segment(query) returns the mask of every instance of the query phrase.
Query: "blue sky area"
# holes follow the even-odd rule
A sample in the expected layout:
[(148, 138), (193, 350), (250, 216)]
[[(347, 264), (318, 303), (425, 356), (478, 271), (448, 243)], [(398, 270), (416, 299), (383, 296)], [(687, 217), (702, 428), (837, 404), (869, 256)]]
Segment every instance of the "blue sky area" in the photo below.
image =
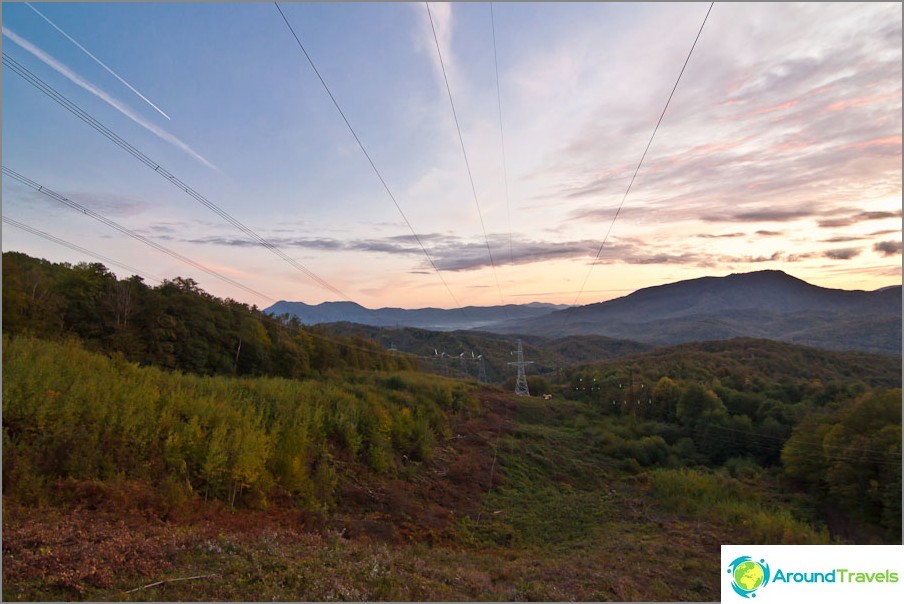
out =
[[(105, 138), (4, 65), (2, 83), (2, 165), (261, 294), (252, 294), (132, 240), (4, 175), (2, 216), (139, 269), (150, 278), (192, 277), (212, 294), (266, 307), (278, 298), (312, 303), (347, 298), (369, 307), (447, 307), (531, 302), (590, 303), (672, 280), (776, 268), (825, 287), (872, 289), (901, 283), (902, 8), (900, 3), (715, 4), (629, 195), (624, 194), (710, 5), (706, 3), (430, 3), (436, 38), (424, 3), (283, 3), (279, 4), (392, 193), (387, 193), (273, 3), (2, 3), (2, 50), (9, 57), (319, 278), (321, 284), (245, 235)], [(72, 263), (96, 259), (3, 223), (3, 249)], [(437, 51), (439, 44), (473, 180), (471, 186)], [(110, 265), (120, 277), (132, 272)]]

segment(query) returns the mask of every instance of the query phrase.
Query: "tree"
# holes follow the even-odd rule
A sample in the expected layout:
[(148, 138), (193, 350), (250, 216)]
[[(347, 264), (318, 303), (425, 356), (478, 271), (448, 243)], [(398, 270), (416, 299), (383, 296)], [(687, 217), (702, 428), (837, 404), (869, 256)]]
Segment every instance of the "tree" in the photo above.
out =
[(662, 377), (657, 383), (653, 390), (652, 396), (654, 405), (653, 414), (655, 418), (667, 421), (673, 421), (676, 417), (676, 411), (681, 392), (679, 385), (674, 381), (667, 377)]
[(682, 392), (677, 404), (676, 411), (677, 418), (682, 424), (690, 425), (700, 421), (713, 421), (727, 415), (727, 411), (721, 400), (711, 391), (698, 384), (691, 384)]
[(881, 518), (881, 529), (887, 538), (900, 541), (901, 535), (901, 389), (889, 390), (874, 390), (836, 409), (806, 418), (796, 427), (782, 451), (781, 458), (787, 474), (813, 489), (821, 500), (839, 506), (847, 515), (861, 524), (878, 525)]

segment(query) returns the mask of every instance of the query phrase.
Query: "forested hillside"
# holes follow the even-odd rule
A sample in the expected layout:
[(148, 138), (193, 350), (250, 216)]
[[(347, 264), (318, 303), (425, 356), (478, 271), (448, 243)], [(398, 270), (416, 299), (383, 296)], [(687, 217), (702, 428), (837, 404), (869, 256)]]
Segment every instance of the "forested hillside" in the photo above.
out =
[(834, 534), (859, 541), (874, 539), (901, 541), (901, 358), (863, 353), (838, 353), (765, 340), (739, 339), (730, 341), (687, 344), (562, 371), (557, 384), (562, 396), (590, 404), (597, 413), (622, 421), (626, 417), (633, 428), (632, 440), (601, 433), (596, 437), (629, 468), (706, 466), (725, 468), (738, 477), (777, 469), (784, 480), (808, 493)]
[(402, 356), (384, 353), (372, 341), (361, 338), (331, 337), (316, 328), (302, 328), (296, 320), (277, 318), (231, 299), (221, 300), (206, 293), (191, 279), (174, 278), (152, 288), (137, 275), (120, 281), (100, 263), (58, 264), (7, 251), (3, 256), (2, 302), (3, 306), (3, 333), (9, 335), (28, 334), (47, 339), (76, 336), (90, 349), (106, 353), (121, 353), (128, 361), (203, 375), (267, 375), (291, 378), (304, 377), (331, 369), (409, 369), (413, 363)]
[(651, 350), (652, 346), (631, 341), (614, 339), (603, 336), (571, 336), (564, 338), (550, 338), (529, 335), (515, 336), (470, 330), (464, 331), (437, 332), (414, 328), (381, 328), (350, 323), (334, 323), (321, 326), (327, 332), (348, 336), (358, 336), (377, 341), (385, 349), (394, 348), (401, 352), (420, 356), (422, 368), (459, 377), (477, 378), (478, 374), (477, 356), (482, 356), (489, 383), (502, 383), (515, 376), (514, 369), (507, 364), (514, 359), (512, 355), (519, 338), (522, 342), (525, 358), (530, 361), (529, 376), (533, 378), (567, 367), (588, 362), (619, 357)]

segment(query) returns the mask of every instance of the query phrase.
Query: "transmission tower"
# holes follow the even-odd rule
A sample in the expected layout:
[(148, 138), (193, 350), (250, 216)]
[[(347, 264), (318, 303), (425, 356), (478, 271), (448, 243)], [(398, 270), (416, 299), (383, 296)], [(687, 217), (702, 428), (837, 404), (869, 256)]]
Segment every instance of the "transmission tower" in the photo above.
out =
[(479, 355), (477, 358), (479, 362), (478, 384), (484, 385), (488, 383), (484, 359), (483, 355)]
[(519, 338), (517, 351), (513, 351), (512, 354), (516, 354), (517, 362), (510, 362), (507, 364), (517, 366), (518, 371), (515, 389), (515, 394), (519, 396), (530, 396), (525, 371), (525, 366), (532, 363), (524, 361), (523, 350), (521, 342)]

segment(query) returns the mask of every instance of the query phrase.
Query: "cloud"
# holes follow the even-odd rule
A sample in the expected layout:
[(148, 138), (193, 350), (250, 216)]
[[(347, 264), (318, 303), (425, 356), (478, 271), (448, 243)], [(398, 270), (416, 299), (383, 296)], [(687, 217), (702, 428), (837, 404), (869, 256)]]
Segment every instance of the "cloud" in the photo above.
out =
[(757, 230), (755, 234), (766, 237), (779, 236), (783, 235), (783, 232), (778, 231), (762, 230)]
[[(834, 7), (797, 5), (783, 5), (782, 24), (776, 23), (774, 5), (735, 4), (722, 6), (718, 29), (708, 23), (626, 203), (640, 209), (656, 209), (659, 221), (702, 219), (707, 222), (786, 223), (808, 219), (833, 220), (832, 211), (844, 206), (853, 214), (868, 200), (901, 195), (901, 119), (900, 6), (884, 5)], [(563, 204), (596, 196), (608, 207), (619, 202), (668, 92), (659, 90), (660, 81), (672, 81), (676, 73), (665, 79), (666, 67), (639, 58), (615, 75), (612, 67), (579, 65), (573, 71), (589, 70), (609, 86), (587, 90), (584, 106), (568, 108), (579, 122), (552, 137), (557, 149), (535, 169), (550, 178), (544, 196)], [(628, 95), (637, 107), (625, 110), (615, 98), (620, 80), (636, 84)], [(612, 211), (577, 210), (579, 217), (611, 220)], [(655, 57), (667, 42), (651, 37)], [(658, 73), (659, 79), (640, 80), (636, 73)], [(749, 27), (750, 23), (770, 23), (770, 27)], [(860, 35), (850, 35), (853, 20)], [(660, 36), (668, 24), (657, 24)], [(626, 33), (624, 45), (635, 40)]]
[[(711, 268), (728, 265), (757, 264), (771, 262), (796, 262), (815, 257), (816, 253), (786, 253), (782, 251), (758, 255), (732, 255), (688, 249), (673, 249), (668, 244), (658, 248), (647, 241), (631, 238), (622, 238), (604, 247), (598, 259), (599, 241), (587, 239), (564, 241), (539, 241), (515, 237), (511, 255), (499, 251), (508, 251), (508, 235), (490, 236), (496, 267), (511, 265), (529, 265), (553, 261), (582, 261), (588, 264), (665, 265), (681, 265)], [(408, 272), (412, 274), (430, 274), (432, 267), (424, 260), (423, 252), (410, 235), (398, 235), (376, 239), (352, 239), (285, 237), (269, 238), (270, 242), (284, 249), (293, 247), (329, 252), (352, 252), (375, 253), (408, 257), (421, 264)], [(419, 235), (437, 268), (445, 272), (462, 272), (484, 269), (490, 266), (485, 241), (476, 239), (469, 240), (453, 235), (438, 233)], [(251, 247), (257, 245), (252, 241), (227, 237), (213, 236), (186, 240), (195, 244)], [(846, 250), (837, 250), (842, 256)]]
[[(430, 11), (419, 3), (412, 3), (412, 7), (418, 14), (418, 18), (423, 19), (423, 24), (415, 41), (417, 48), (426, 54), (431, 62), (437, 82), (445, 96), (445, 81), (443, 73), (444, 69), (447, 77), (451, 80), (459, 80), (452, 75), (457, 71), (457, 65), (452, 52), (452, 39), (453, 19), (452, 4), (443, 2), (424, 3), (428, 6)], [(442, 56), (441, 60), (437, 51), (437, 44)]]
[(902, 253), (902, 241), (884, 241), (874, 244), (873, 250), (880, 253), (885, 257), (899, 255)]
[(844, 243), (856, 241), (862, 241), (865, 237), (845, 236), (838, 236), (822, 240), (822, 242), (827, 243)]
[(733, 238), (742, 237), (746, 234), (741, 232), (735, 232), (737, 233), (717, 234), (698, 234), (697, 238), (712, 239)]
[(19, 46), (72, 82), (105, 102), (124, 115), (153, 134), (173, 145), (203, 164), (214, 170), (219, 171), (217, 167), (174, 135), (144, 119), (123, 103), (77, 74), (68, 67), (23, 38), (13, 32), (8, 27), (2, 26), (2, 33)]
[(732, 213), (721, 215), (709, 215), (701, 216), (702, 220), (708, 222), (788, 222), (810, 217), (815, 213), (811, 210), (762, 209), (764, 210), (749, 211)]
[(893, 218), (901, 218), (902, 214), (901, 210), (891, 212), (885, 211), (865, 211), (849, 217), (837, 219), (832, 219), (819, 221), (819, 226), (825, 228), (833, 228), (850, 226), (861, 222)]
[(860, 255), (861, 251), (859, 248), (844, 248), (824, 251), (823, 256), (835, 260), (848, 260), (856, 257)]
[(814, 253), (803, 253), (799, 254), (789, 254), (784, 257), (784, 262), (797, 262), (815, 257), (817, 255)]

